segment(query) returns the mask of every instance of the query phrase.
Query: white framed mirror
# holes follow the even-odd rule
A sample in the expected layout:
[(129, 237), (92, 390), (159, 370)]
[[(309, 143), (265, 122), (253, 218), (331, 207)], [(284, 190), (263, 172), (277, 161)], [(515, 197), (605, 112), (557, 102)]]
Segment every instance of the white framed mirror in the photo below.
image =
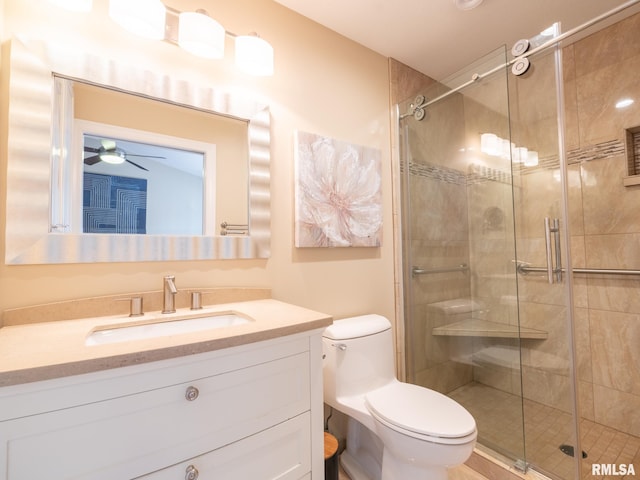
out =
[[(224, 92), (190, 83), (176, 78), (126, 66), (104, 58), (64, 51), (55, 45), (44, 42), (12, 38), (8, 59), (3, 58), (3, 68), (9, 68), (8, 96), (9, 100), (8, 131), (6, 264), (30, 264), (266, 258), (270, 256), (270, 117), (268, 105), (256, 101), (249, 95)], [(77, 129), (74, 135), (73, 84), (136, 97), (140, 101), (158, 101), (173, 108), (184, 108), (198, 114), (247, 125), (240, 150), (246, 158), (245, 173), (234, 179), (207, 177), (206, 169), (203, 181), (203, 212), (218, 205), (239, 205), (246, 213), (239, 229), (219, 227), (224, 221), (234, 224), (239, 221), (220, 213), (203, 219), (202, 234), (142, 234), (84, 233), (76, 228), (70, 228), (67, 220), (78, 213), (78, 198), (82, 197), (82, 155)], [(241, 192), (236, 199), (225, 188)], [(184, 123), (173, 113), (174, 125)], [(214, 233), (207, 221), (215, 218)], [(165, 195), (180, 195), (177, 191), (169, 190)], [(128, 163), (143, 166), (131, 157)], [(217, 168), (214, 177), (223, 177)], [(193, 124), (202, 125), (207, 122), (199, 120)], [(222, 161), (218, 151), (216, 165)]]

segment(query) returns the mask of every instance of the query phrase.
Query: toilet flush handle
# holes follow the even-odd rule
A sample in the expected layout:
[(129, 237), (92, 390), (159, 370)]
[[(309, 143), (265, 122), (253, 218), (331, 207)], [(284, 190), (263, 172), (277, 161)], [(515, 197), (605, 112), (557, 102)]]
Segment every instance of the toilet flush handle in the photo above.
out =
[(331, 344), (331, 346), (335, 347), (342, 351), (344, 351), (347, 349), (347, 345), (343, 343), (333, 343), (335, 344)]

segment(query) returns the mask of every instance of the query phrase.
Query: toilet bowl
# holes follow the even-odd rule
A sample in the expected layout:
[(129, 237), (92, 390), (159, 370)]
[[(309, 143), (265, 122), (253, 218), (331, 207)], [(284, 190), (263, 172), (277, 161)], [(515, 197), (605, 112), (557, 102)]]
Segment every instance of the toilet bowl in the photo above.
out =
[(472, 453), (477, 437), (476, 425), (472, 416), (460, 405), (448, 397), (432, 390), (398, 381), (395, 377), (391, 325), (387, 319), (378, 315), (365, 315), (336, 321), (323, 332), (323, 374), (325, 403), (349, 416), (346, 451), (341, 456), (342, 465), (353, 480), (447, 480), (447, 468), (463, 464)]

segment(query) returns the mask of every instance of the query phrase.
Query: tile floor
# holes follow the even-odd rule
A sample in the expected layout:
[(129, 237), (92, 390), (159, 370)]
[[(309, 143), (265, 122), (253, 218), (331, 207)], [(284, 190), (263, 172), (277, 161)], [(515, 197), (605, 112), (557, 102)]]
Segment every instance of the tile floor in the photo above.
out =
[[(449, 475), (449, 480), (489, 480), (486, 476), (481, 475), (464, 465), (450, 470)], [(339, 474), (339, 480), (350, 480), (350, 478), (341, 468)]]
[[(478, 383), (471, 383), (452, 392), (450, 396), (466, 407), (476, 419), (483, 443), (497, 451), (514, 451), (522, 441), (523, 428), (526, 436), (527, 461), (542, 471), (561, 479), (574, 480), (574, 459), (561, 452), (558, 446), (572, 443), (572, 419), (569, 414), (536, 402), (525, 400), (524, 407), (527, 421), (523, 427), (522, 417), (519, 397)], [(581, 425), (582, 449), (587, 452), (587, 458), (582, 461), (582, 480), (601, 480), (608, 477), (591, 475), (591, 464), (597, 463), (634, 464), (637, 470), (636, 475), (640, 475), (640, 438), (632, 435), (626, 434), (582, 418)], [(620, 476), (610, 478), (626, 478)]]

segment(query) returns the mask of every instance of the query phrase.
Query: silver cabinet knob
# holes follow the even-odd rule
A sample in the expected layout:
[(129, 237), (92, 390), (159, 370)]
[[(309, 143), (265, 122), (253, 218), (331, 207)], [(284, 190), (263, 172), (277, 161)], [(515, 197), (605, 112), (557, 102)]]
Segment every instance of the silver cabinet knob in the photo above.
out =
[(192, 386), (189, 386), (186, 390), (185, 394), (185, 398), (189, 401), (193, 401), (197, 399), (199, 395), (199, 391), (196, 387)]
[(186, 468), (185, 475), (185, 480), (196, 480), (199, 476), (199, 472), (195, 466), (191, 465), (190, 465)]

